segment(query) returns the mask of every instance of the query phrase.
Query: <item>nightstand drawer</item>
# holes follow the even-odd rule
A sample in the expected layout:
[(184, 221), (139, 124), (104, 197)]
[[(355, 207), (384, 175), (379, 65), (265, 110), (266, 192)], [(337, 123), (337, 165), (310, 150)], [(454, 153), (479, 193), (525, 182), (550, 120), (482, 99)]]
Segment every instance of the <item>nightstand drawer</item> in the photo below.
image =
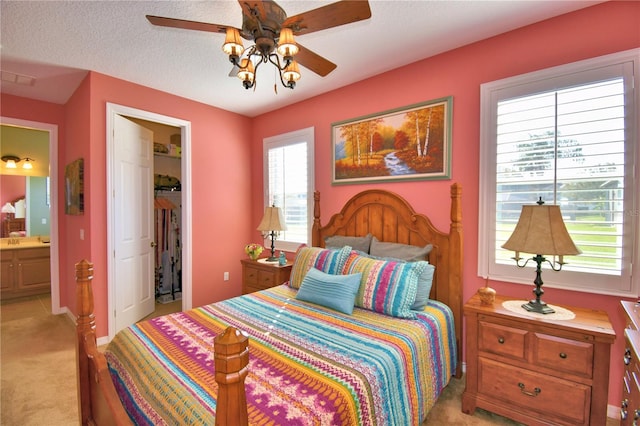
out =
[(258, 271), (258, 281), (257, 283), (258, 287), (261, 287), (265, 289), (268, 288), (275, 286), (277, 284), (275, 280), (275, 273), (267, 271)]
[(512, 410), (525, 412), (533, 410), (543, 410), (547, 419), (557, 419), (560, 424), (588, 424), (592, 387), (534, 372), (484, 358), (479, 358), (479, 385), (478, 392), (491, 398), (505, 401), (510, 405)]
[(246, 268), (244, 272), (244, 280), (245, 284), (250, 286), (255, 287), (258, 285), (258, 277), (259, 271), (255, 269), (250, 268)]
[(525, 360), (526, 356), (525, 349), (525, 342), (528, 331), (498, 324), (480, 320), (479, 327), (478, 350), (492, 353), (517, 359)]
[(282, 267), (277, 263), (271, 263), (242, 259), (243, 277), (242, 292), (245, 294), (263, 290), (279, 285), (289, 280), (292, 265), (291, 261)]
[(588, 378), (592, 378), (593, 368), (593, 344), (589, 342), (584, 342), (538, 333), (534, 333), (533, 338), (533, 362), (538, 365), (556, 370), (559, 370), (578, 375)]

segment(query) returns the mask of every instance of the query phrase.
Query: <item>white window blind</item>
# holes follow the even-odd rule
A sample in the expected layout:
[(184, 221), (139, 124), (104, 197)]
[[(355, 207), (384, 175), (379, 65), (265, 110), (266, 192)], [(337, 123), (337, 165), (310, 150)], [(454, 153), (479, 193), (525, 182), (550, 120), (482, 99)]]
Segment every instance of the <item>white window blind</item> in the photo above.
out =
[(313, 199), (313, 127), (304, 130), (264, 139), (265, 161), (265, 178), (264, 182), (265, 198), (265, 206), (274, 205), (282, 209), (287, 227), (286, 231), (280, 233), (275, 245), (280, 249), (293, 250), (303, 243), (308, 243), (311, 229), (310, 225)]
[(632, 215), (638, 192), (632, 190), (638, 179), (634, 176), (637, 154), (634, 139), (637, 129), (634, 111), (636, 96), (634, 88), (633, 60), (612, 56), (607, 64), (598, 59), (483, 85), (481, 160), (481, 211), (479, 271), (481, 275), (509, 281), (531, 283), (532, 271), (518, 271), (512, 259), (513, 254), (501, 248), (515, 227), (523, 204), (534, 204), (540, 197), (546, 203), (560, 206), (567, 229), (582, 255), (565, 257), (566, 264), (561, 273), (545, 274), (545, 285), (626, 295), (635, 291), (631, 276), (631, 265), (635, 255), (633, 247), (637, 242), (637, 215)]

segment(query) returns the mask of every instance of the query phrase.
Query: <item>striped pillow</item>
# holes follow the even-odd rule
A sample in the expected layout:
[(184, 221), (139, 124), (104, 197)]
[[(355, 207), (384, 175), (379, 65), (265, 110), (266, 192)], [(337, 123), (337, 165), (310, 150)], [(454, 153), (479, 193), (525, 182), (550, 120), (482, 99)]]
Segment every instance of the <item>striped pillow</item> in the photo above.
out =
[(349, 274), (362, 273), (360, 286), (354, 305), (360, 307), (399, 318), (416, 318), (415, 312), (412, 312), (411, 308), (416, 298), (419, 277), (428, 265), (427, 261), (409, 262), (372, 259), (352, 251), (345, 261), (342, 273)]
[(316, 304), (347, 314), (351, 315), (354, 308), (354, 302), (361, 280), (361, 274), (345, 275), (335, 275), (322, 272), (312, 267), (305, 277), (296, 295), (296, 299)]
[(298, 250), (295, 255), (290, 277), (290, 287), (299, 289), (303, 280), (307, 273), (311, 268), (315, 268), (323, 272), (330, 274), (339, 274), (346, 259), (351, 251), (351, 247), (347, 246), (340, 249), (327, 249), (316, 247), (301, 246)]

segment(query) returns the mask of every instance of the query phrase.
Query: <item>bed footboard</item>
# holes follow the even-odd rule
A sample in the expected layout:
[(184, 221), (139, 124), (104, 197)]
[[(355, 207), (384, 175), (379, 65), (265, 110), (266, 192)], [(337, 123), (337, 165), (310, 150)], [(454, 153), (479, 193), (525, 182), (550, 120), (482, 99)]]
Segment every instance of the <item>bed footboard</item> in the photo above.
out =
[[(76, 296), (78, 316), (76, 322), (77, 341), (76, 346), (78, 405), (79, 403), (80, 425), (133, 425), (121, 402), (111, 379), (105, 355), (98, 350), (95, 329), (94, 303), (91, 282), (93, 278), (93, 264), (85, 259), (76, 264)], [(244, 383), (248, 370), (248, 338), (233, 327), (229, 327), (214, 339), (216, 378), (218, 385), (216, 426), (230, 425), (244, 426), (248, 424), (248, 418)]]
[(76, 265), (76, 295), (78, 315), (76, 323), (77, 339), (78, 401), (79, 405), (80, 421), (81, 425), (128, 425), (132, 424), (120, 401), (110, 377), (105, 356), (97, 350), (93, 297), (91, 283), (93, 276), (93, 263), (83, 260)]

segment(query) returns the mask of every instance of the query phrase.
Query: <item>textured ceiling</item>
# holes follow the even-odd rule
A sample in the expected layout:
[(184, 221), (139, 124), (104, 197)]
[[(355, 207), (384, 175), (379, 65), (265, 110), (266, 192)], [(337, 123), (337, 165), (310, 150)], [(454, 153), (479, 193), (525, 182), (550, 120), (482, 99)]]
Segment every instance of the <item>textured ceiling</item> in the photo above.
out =
[[(236, 1), (19, 1), (1, 0), (0, 5), (0, 64), (3, 74), (0, 90), (5, 93), (57, 103), (65, 103), (89, 70), (94, 71), (249, 116), (253, 116), (291, 104), (442, 52), (526, 25), (595, 4), (601, 1), (545, 1), (523, 0), (501, 1), (370, 1), (372, 19), (298, 37), (298, 43), (337, 64), (337, 69), (323, 79), (301, 66), (302, 77), (294, 91), (279, 86), (274, 94), (275, 73), (273, 67), (265, 65), (258, 74), (256, 90), (245, 90), (237, 78), (228, 76), (231, 66), (220, 48), (224, 40), (223, 34), (158, 27), (152, 25), (144, 18), (147, 14), (241, 27), (241, 8)], [(317, 8), (333, 1), (277, 1), (289, 16)], [(16, 74), (35, 77), (32, 86), (5, 81)]]

